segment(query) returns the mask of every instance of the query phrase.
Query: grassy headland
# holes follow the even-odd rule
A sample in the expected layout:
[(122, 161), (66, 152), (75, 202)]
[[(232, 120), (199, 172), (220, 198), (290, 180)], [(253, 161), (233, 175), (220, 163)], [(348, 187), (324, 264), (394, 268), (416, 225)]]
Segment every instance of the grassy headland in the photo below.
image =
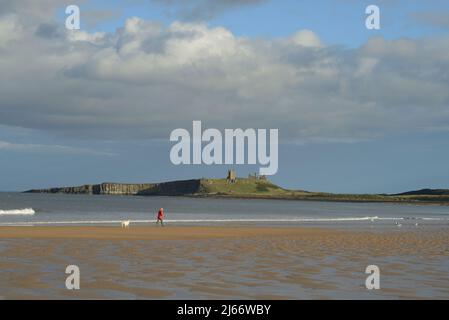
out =
[(449, 205), (449, 190), (442, 189), (438, 190), (426, 189), (391, 195), (389, 194), (338, 194), (319, 192), (312, 192), (301, 190), (292, 190), (286, 189), (274, 184), (268, 180), (253, 178), (239, 178), (234, 183), (230, 183), (225, 179), (211, 179), (204, 178), (199, 179), (158, 183), (136, 184), (106, 183), (95, 185), (86, 185), (82, 186), (32, 190), (26, 191), (33, 193), (53, 193), (86, 194), (130, 195), (153, 196), (158, 195), (171, 196), (208, 197), (233, 198), (262, 199), (306, 200), (315, 201), (360, 202), (384, 202), (407, 203), (438, 204), (442, 204)]

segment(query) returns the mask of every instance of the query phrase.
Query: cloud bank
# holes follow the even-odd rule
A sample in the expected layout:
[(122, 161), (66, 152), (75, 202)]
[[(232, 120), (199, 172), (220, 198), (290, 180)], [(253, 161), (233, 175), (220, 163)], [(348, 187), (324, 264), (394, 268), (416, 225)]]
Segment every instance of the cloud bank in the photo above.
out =
[(26, 12), (7, 1), (1, 3), (9, 11), (0, 15), (0, 125), (42, 130), (56, 135), (81, 138), (117, 140), (134, 139), (167, 139), (172, 130), (180, 127), (189, 128), (193, 120), (200, 120), (209, 127), (224, 128), (279, 128), (281, 141), (306, 142), (356, 142), (387, 136), (447, 128), (449, 124), (449, 37), (416, 40), (402, 39), (391, 41), (375, 37), (359, 48), (349, 49), (324, 44), (312, 30), (300, 30), (289, 37), (271, 40), (238, 37), (225, 28), (213, 28), (201, 23), (174, 22), (169, 27), (135, 17), (127, 20), (124, 26), (111, 33), (87, 33), (83, 31), (68, 31), (51, 19), (51, 14), (44, 11)]

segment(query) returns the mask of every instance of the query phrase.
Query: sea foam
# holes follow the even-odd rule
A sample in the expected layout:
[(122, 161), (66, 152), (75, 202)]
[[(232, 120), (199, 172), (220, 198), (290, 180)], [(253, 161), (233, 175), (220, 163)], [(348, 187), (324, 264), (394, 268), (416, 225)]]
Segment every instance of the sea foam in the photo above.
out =
[(33, 208), (25, 208), (23, 209), (14, 209), (4, 210), (0, 210), (0, 215), (34, 215), (35, 213), (35, 212)]

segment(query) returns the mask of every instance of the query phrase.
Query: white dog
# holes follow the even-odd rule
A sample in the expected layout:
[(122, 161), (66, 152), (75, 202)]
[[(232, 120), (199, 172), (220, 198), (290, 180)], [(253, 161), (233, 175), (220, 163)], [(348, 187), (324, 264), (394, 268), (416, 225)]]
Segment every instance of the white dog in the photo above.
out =
[(121, 223), (121, 227), (124, 228), (129, 228), (130, 224), (130, 221), (128, 220), (126, 221), (122, 221)]

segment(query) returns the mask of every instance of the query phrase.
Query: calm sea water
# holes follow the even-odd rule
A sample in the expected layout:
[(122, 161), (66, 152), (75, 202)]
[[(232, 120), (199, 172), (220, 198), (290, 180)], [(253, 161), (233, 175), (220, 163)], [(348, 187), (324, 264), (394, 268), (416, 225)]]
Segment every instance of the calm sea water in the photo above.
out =
[(346, 203), (299, 201), (222, 199), (206, 199), (175, 197), (102, 196), (98, 195), (31, 194), (13, 193), (0, 193), (0, 225), (87, 225), (91, 224), (106, 225), (116, 224), (124, 220), (131, 220), (133, 224), (140, 224), (154, 222), (157, 210), (162, 206), (166, 210), (166, 223), (173, 224), (219, 225), (226, 224), (291, 225), (366, 226), (380, 225), (396, 226), (449, 226), (449, 206), (414, 205), (373, 203)]

